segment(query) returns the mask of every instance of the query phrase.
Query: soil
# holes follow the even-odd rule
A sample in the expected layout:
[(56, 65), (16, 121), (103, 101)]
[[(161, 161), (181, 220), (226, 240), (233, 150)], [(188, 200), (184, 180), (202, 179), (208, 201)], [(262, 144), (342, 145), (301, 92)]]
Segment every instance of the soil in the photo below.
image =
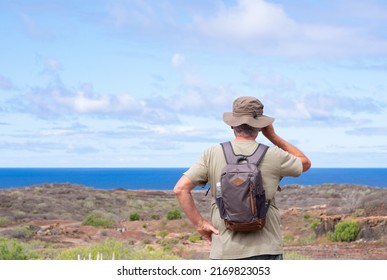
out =
[[(97, 244), (108, 238), (130, 242), (134, 246), (140, 247), (147, 246), (162, 247), (160, 240), (170, 241), (172, 252), (180, 259), (208, 259), (210, 247), (205, 241), (191, 239), (196, 233), (193, 227), (184, 215), (178, 219), (166, 219), (169, 210), (181, 209), (172, 191), (123, 190), (101, 190), (78, 185), (64, 184), (43, 184), (30, 187), (0, 190), (0, 236), (17, 239), (21, 242), (39, 241), (58, 248), (67, 248)], [(387, 230), (386, 226), (387, 214), (387, 189), (353, 185), (342, 185), (329, 184), (318, 186), (309, 186), (289, 185), (276, 194), (276, 204), (280, 211), (285, 254), (285, 259), (354, 259), (387, 260)], [(333, 231), (336, 224), (345, 220), (358, 221), (362, 227), (355, 241), (349, 242), (334, 242), (327, 238), (327, 233)], [(194, 199), (203, 216), (208, 217), (210, 206), (210, 198), (202, 190), (193, 192)], [(91, 214), (107, 218), (111, 223), (107, 226), (99, 227), (84, 224), (85, 219)], [(139, 220), (130, 220), (131, 214), (135, 214)]]

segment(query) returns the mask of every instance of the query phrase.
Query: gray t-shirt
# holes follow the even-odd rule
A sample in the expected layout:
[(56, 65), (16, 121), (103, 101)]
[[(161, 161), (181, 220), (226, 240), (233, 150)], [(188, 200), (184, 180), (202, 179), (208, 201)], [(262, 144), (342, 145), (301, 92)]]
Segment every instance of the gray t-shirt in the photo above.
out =
[[(220, 230), (218, 235), (212, 234), (212, 243), (210, 257), (212, 259), (237, 259), (266, 254), (275, 255), (283, 253), (282, 238), (280, 228), (280, 216), (278, 208), (276, 207), (274, 197), (279, 183), (282, 178), (286, 176), (298, 177), (302, 172), (302, 164), (301, 160), (276, 146), (272, 146), (267, 151), (259, 166), (261, 170), (263, 179), (263, 183), (266, 194), (266, 198), (272, 200), (267, 216), (265, 227), (261, 230), (247, 233), (233, 232), (226, 229), (223, 221), (220, 217), (218, 209), (214, 199), (212, 198), (211, 211), (211, 223)], [(216, 183), (220, 181), (221, 170), (227, 165), (222, 150), (220, 143), (205, 150), (197, 162), (192, 165), (184, 174), (196, 185), (204, 187), (208, 183), (211, 187), (211, 193), (214, 198)], [(232, 141), (232, 145), (236, 154), (250, 155), (254, 152), (258, 145), (258, 141), (250, 140), (244, 141)]]

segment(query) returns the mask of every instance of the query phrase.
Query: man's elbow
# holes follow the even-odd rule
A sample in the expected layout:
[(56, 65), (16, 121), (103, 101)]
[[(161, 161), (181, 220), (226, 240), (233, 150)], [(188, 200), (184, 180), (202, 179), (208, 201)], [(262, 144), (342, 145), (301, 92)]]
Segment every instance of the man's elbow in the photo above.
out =
[(192, 189), (193, 184), (186, 176), (182, 176), (178, 182), (176, 184), (173, 190), (175, 196), (179, 197), (183, 195), (184, 195), (185, 192), (190, 191), (191, 187)]
[(306, 157), (302, 158), (303, 173), (304, 172), (305, 172), (311, 168), (311, 161)]
[(173, 191), (175, 195), (175, 196), (179, 197), (182, 193), (183, 192), (183, 188), (180, 186), (182, 185), (176, 184), (173, 190)]

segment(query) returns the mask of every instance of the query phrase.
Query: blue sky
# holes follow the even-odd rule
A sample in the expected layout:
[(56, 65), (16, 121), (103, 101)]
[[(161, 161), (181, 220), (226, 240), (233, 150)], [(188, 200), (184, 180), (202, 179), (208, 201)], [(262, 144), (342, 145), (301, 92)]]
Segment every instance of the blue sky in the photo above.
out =
[[(387, 167), (387, 1), (361, 0), (339, 0), (309, 1), (219, 0), (213, 1), (131, 0), (107, 1), (44, 0), (14, 1), (0, 0), (1, 41), (0, 62), (0, 167), (186, 167), (192, 164), (207, 146), (233, 138), (232, 131), (222, 121), (223, 112), (231, 110), (232, 101), (239, 96), (247, 95), (259, 98), (265, 104), (265, 113), (276, 119), (274, 125), (278, 134), (304, 151), (311, 159), (314, 167)], [(257, 140), (267, 143), (260, 134)]]

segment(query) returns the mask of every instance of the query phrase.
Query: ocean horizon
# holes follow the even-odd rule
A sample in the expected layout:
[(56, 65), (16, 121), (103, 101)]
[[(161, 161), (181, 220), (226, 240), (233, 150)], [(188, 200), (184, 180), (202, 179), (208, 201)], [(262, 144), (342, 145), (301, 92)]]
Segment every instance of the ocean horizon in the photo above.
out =
[[(100, 189), (115, 189), (120, 188), (134, 190), (172, 190), (177, 181), (188, 168), (0, 168), (0, 189), (26, 187), (41, 184), (66, 183), (85, 186)], [(280, 184), (282, 186), (293, 184), (297, 184), (307, 186), (315, 186), (325, 184), (352, 184), (383, 188), (387, 188), (387, 168), (311, 168), (309, 171), (296, 178), (287, 177), (282, 180)]]

